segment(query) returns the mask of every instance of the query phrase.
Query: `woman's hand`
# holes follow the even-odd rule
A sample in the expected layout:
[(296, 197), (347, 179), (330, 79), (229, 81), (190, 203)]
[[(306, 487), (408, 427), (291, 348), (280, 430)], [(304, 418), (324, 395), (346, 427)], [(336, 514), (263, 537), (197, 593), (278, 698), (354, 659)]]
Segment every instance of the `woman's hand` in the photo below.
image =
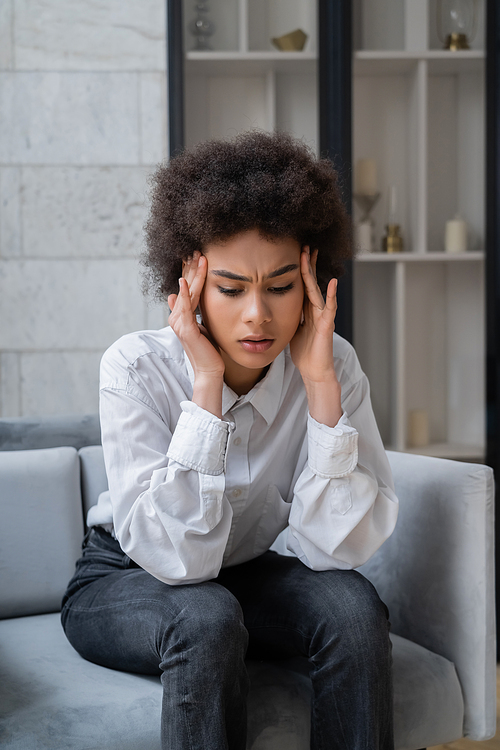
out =
[(340, 387), (335, 372), (333, 356), (333, 335), (335, 328), (337, 279), (330, 279), (325, 301), (316, 280), (316, 271), (317, 249), (311, 254), (308, 246), (301, 251), (300, 266), (305, 289), (303, 319), (290, 343), (290, 350), (293, 362), (301, 374), (307, 393), (310, 413), (317, 421), (334, 427), (342, 415), (340, 399)]
[(207, 273), (207, 258), (197, 251), (190, 260), (183, 262), (183, 272), (179, 282), (179, 293), (168, 295), (168, 304), (170, 308), (169, 324), (179, 339), (193, 367), (195, 379), (192, 402), (221, 418), (222, 402), (222, 389), (225, 366), (219, 351), (209, 339), (207, 330), (196, 321), (196, 312)]

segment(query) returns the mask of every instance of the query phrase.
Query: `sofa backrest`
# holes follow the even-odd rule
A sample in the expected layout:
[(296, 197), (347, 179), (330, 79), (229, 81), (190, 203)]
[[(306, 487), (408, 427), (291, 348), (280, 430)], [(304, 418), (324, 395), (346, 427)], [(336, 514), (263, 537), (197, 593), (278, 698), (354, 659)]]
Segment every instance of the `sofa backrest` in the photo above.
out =
[(96, 504), (100, 493), (108, 489), (108, 484), (103, 455), (103, 450), (101, 445), (95, 445), (82, 448), (79, 452), (81, 467), (81, 483), (84, 518), (86, 518), (89, 508)]
[(76, 415), (41, 417), (30, 417), (4, 418), (0, 419), (0, 451), (25, 450), (69, 446), (79, 449), (84, 446), (94, 445), (101, 442), (101, 436), (99, 418), (98, 414), (89, 414), (85, 415)]
[(73, 446), (30, 450), (0, 452), (0, 618), (51, 612), (59, 610), (63, 594), (74, 571), (75, 563), (80, 554), (84, 527), (82, 513), (80, 483), (80, 464), (78, 454)]

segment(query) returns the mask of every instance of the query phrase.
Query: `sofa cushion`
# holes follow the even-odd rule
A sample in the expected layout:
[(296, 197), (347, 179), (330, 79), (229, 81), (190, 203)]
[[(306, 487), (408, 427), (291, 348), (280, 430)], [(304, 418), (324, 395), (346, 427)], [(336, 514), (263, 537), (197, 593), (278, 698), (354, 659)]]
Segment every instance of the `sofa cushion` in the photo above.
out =
[[(105, 747), (109, 750), (160, 750), (160, 726), (161, 688), (159, 678), (123, 673), (98, 666), (82, 659), (65, 639), (58, 614), (0, 621), (0, 744), (4, 750), (96, 750)], [(449, 661), (397, 636), (392, 636), (394, 664), (395, 716), (396, 750), (409, 750), (454, 740), (461, 736), (463, 713), (460, 686), (453, 666)], [(247, 662), (250, 676), (248, 750), (309, 750), (310, 681), (302, 673), (307, 667), (305, 659), (284, 663)]]
[(0, 502), (1, 512), (0, 535), (0, 618), (57, 611), (60, 607), (61, 599), (67, 584), (73, 574), (75, 562), (80, 554), (83, 531), (78, 454), (73, 447), (60, 447), (47, 449), (0, 452)]

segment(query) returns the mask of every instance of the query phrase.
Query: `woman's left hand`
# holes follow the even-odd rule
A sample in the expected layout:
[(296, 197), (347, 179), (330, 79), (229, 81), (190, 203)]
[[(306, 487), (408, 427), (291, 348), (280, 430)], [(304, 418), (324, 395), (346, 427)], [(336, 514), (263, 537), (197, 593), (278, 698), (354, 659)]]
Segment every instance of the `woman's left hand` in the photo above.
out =
[(302, 249), (300, 261), (300, 267), (305, 289), (303, 319), (290, 343), (290, 350), (293, 362), (298, 369), (305, 383), (317, 383), (336, 382), (336, 377), (333, 358), (333, 336), (337, 306), (336, 294), (337, 290), (337, 279), (331, 279), (327, 289), (326, 300), (324, 300), (316, 279), (316, 264), (318, 251), (314, 250), (312, 254), (307, 246)]

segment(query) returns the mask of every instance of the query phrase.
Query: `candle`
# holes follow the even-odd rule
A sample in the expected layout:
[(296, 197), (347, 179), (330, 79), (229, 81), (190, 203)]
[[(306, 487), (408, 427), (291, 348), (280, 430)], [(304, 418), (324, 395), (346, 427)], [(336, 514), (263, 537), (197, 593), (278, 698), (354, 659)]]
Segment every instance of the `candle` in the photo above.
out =
[(409, 443), (411, 447), (426, 447), (429, 443), (429, 430), (428, 415), (425, 410), (417, 409), (409, 410), (408, 431)]
[(377, 192), (377, 178), (376, 163), (374, 159), (368, 158), (364, 158), (357, 161), (355, 171), (355, 192), (359, 194), (364, 194), (371, 195)]
[(357, 226), (357, 230), (356, 243), (358, 248), (360, 252), (364, 253), (372, 251), (372, 226), (370, 221), (362, 221)]
[(392, 225), (397, 223), (397, 193), (396, 186), (391, 186), (389, 189), (389, 199), (388, 224)]
[(448, 253), (464, 253), (467, 249), (467, 223), (457, 214), (454, 219), (446, 222), (445, 235), (445, 251)]

